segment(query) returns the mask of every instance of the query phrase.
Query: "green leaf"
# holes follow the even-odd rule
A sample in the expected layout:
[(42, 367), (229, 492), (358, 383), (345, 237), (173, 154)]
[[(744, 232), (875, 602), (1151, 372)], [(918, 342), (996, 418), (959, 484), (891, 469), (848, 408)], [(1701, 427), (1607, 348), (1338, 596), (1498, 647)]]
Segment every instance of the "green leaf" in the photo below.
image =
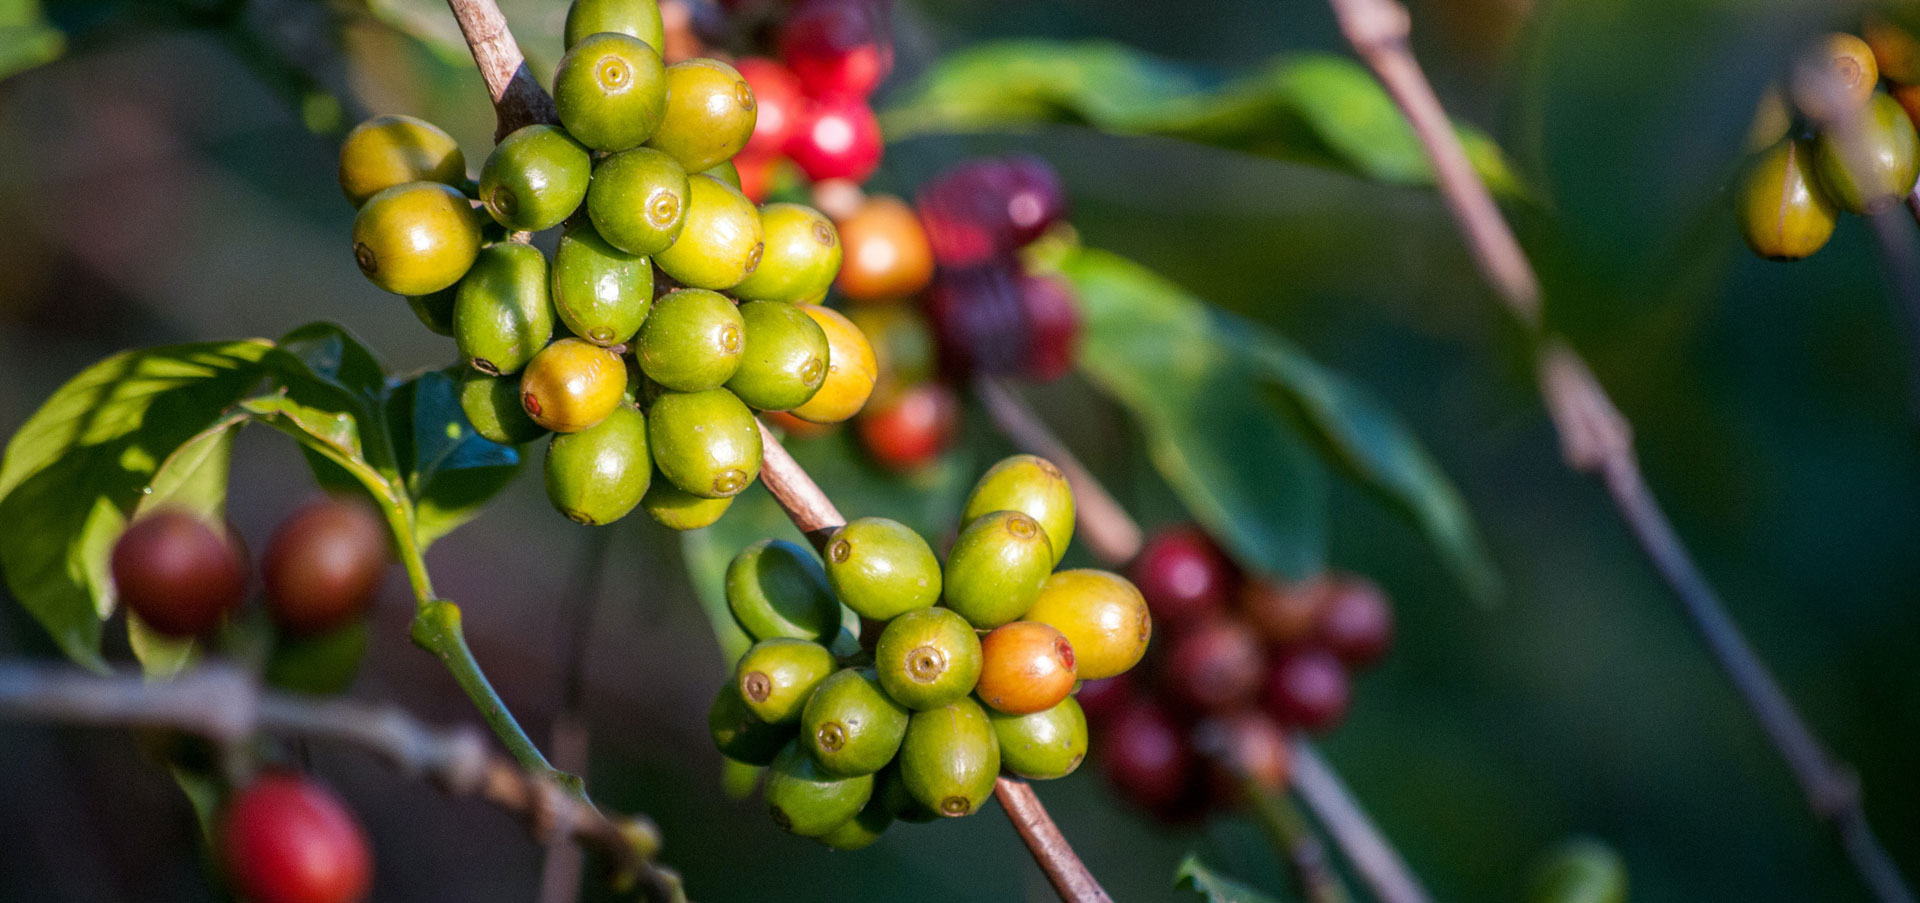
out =
[(0, 0), (0, 80), (55, 60), (65, 51), (66, 35), (48, 21), (39, 0)]
[(1195, 854), (1189, 854), (1181, 863), (1175, 874), (1175, 887), (1196, 891), (1210, 903), (1275, 903), (1274, 898), (1264, 893), (1221, 875), (1204, 865)]
[(315, 437), (348, 455), (364, 459), (371, 467), (392, 480), (398, 477), (396, 458), (385, 426), (384, 407), (386, 392), (384, 370), (365, 345), (337, 324), (319, 322), (306, 325), (284, 335), (267, 360), (298, 407), (327, 412), (327, 423), (313, 422), (309, 431)]
[(516, 449), (490, 441), (475, 432), (459, 404), (457, 382), (444, 371), (430, 371), (399, 385), (391, 395), (388, 405), (390, 427), (403, 468), (404, 483), (416, 509), (415, 534), (422, 550), (480, 513), (481, 508), (517, 474), (522, 460)]
[(1328, 484), (1324, 468), (1303, 436), (1261, 393), (1262, 371), (1246, 355), (1233, 353), (1235, 326), (1158, 275), (1114, 255), (1088, 250), (1064, 257), (1060, 270), (1074, 283), (1085, 322), (1078, 361), (1081, 372), (1135, 415), (1156, 468), (1190, 511), (1241, 562), (1257, 572), (1301, 577), (1322, 569)]
[[(193, 512), (217, 532), (226, 530), (225, 503), (234, 440), (245, 419), (238, 415), (228, 415), (175, 450), (162, 464), (136, 508), (136, 516), (163, 506)], [(149, 677), (172, 677), (194, 660), (195, 641), (172, 637), (153, 631), (130, 610), (127, 619), (130, 647)]]
[[(113, 541), (165, 463), (176, 451), (221, 419), (263, 373), (260, 363), (271, 347), (261, 340), (191, 344), (125, 352), (93, 365), (55, 392), (12, 438), (0, 467), (0, 542), (0, 565), (12, 591), (73, 661), (98, 669), (106, 667), (98, 652), (102, 623), (115, 605), (107, 563)], [(183, 481), (191, 485), (194, 468), (186, 468)]]
[[(881, 119), (889, 141), (932, 134), (1003, 131), (1054, 123), (1082, 125), (1110, 133), (1175, 138), (1272, 158), (1340, 169), (1387, 184), (1432, 186), (1432, 166), (1412, 130), (1377, 80), (1361, 64), (1341, 55), (1310, 53), (1277, 58), (1259, 70), (1224, 82), (1198, 68), (1161, 60), (1119, 44), (1102, 41), (1069, 42), (1024, 39), (985, 43), (944, 58)], [(1523, 198), (1526, 190), (1495, 143), (1483, 133), (1460, 124), (1457, 129), (1477, 170), (1497, 194)]]

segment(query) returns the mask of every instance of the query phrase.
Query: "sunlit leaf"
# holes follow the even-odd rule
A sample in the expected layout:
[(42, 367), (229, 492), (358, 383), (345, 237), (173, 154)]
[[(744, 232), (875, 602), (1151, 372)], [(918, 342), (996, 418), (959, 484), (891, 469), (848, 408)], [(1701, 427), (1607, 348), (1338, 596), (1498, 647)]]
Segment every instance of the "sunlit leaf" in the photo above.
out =
[(0, 0), (0, 80), (57, 59), (66, 49), (66, 35), (48, 21), (39, 0)]
[(431, 371), (397, 386), (388, 403), (389, 421), (408, 492), (415, 502), (415, 534), (422, 549), (475, 516), (517, 474), (522, 459), (517, 449), (492, 442), (476, 433), (460, 407), (456, 380), (444, 371)]
[[(225, 502), (234, 440), (245, 421), (241, 416), (228, 415), (174, 451), (162, 464), (136, 508), (135, 516), (163, 507), (192, 512), (216, 531), (226, 530)], [(194, 660), (195, 640), (168, 636), (152, 630), (134, 613), (129, 610), (127, 620), (130, 648), (148, 676), (164, 677), (174, 675)]]

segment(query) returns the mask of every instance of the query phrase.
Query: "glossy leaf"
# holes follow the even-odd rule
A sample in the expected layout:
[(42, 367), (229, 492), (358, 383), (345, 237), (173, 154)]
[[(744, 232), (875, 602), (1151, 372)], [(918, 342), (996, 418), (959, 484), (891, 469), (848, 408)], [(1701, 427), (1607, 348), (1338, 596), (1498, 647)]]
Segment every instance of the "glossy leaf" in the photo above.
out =
[[(398, 476), (396, 460), (384, 423), (385, 379), (381, 364), (360, 341), (335, 323), (317, 322), (300, 327), (282, 337), (268, 360), (291, 398), (301, 407), (327, 412), (332, 424), (313, 424), (313, 435), (354, 457), (364, 458), (375, 470), (390, 478)], [(350, 431), (339, 417), (342, 413), (352, 420)]]
[(39, 0), (0, 0), (0, 80), (57, 59), (66, 49), (66, 35), (48, 21)]
[(457, 382), (445, 371), (429, 371), (396, 387), (388, 403), (388, 418), (407, 491), (415, 505), (415, 535), (422, 549), (479, 514), (482, 507), (513, 479), (522, 461), (516, 449), (495, 443), (476, 433), (459, 405)]
[[(945, 57), (882, 118), (884, 131), (891, 142), (927, 134), (1004, 131), (1052, 123), (1084, 125), (1109, 133), (1176, 138), (1267, 157), (1340, 169), (1389, 184), (1427, 186), (1433, 183), (1431, 167), (1409, 125), (1372, 74), (1347, 56), (1312, 53), (1277, 58), (1256, 72), (1223, 81), (1198, 68), (1161, 60), (1119, 44), (1102, 41), (1068, 42), (1024, 39), (987, 43)], [(1523, 186), (1492, 139), (1469, 126), (1456, 127), (1477, 170), (1497, 194), (1524, 196)]]
[[(135, 516), (162, 507), (191, 511), (218, 532), (226, 529), (225, 502), (234, 440), (245, 421), (241, 416), (228, 415), (178, 448), (162, 464), (136, 507)], [(130, 648), (148, 676), (161, 677), (173, 676), (194, 660), (195, 640), (172, 637), (151, 630), (132, 610), (126, 615)]]
[(0, 518), (9, 528), (0, 532), (0, 565), (12, 591), (71, 659), (104, 670), (99, 651), (101, 623), (115, 607), (107, 561), (114, 540), (169, 456), (221, 419), (261, 377), (268, 343), (252, 340), (193, 344), (123, 352), (93, 365), (55, 392), (12, 438), (0, 469)]
[(1182, 861), (1175, 874), (1175, 887), (1196, 891), (1208, 903), (1276, 903), (1272, 896), (1225, 877), (1204, 865), (1196, 855), (1190, 854)]

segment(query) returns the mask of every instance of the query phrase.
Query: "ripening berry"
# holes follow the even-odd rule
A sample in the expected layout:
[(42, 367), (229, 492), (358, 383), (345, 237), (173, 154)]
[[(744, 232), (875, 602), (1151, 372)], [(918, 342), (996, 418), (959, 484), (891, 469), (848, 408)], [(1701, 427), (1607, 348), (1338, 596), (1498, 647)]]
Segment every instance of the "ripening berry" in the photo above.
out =
[(875, 462), (892, 471), (908, 474), (933, 464), (956, 440), (961, 418), (960, 398), (946, 383), (928, 382), (906, 388), (881, 402), (870, 404), (854, 422), (863, 447)]
[(835, 286), (847, 297), (856, 302), (883, 301), (909, 297), (924, 288), (932, 280), (934, 269), (932, 251), (921, 223), (911, 207), (895, 196), (871, 196), (851, 215), (838, 224), (845, 251)]
[(210, 630), (244, 601), (248, 568), (244, 551), (191, 514), (181, 511), (160, 511), (132, 523), (114, 545), (110, 567), (120, 602), (154, 630), (172, 636), (197, 636)]
[(1322, 577), (1295, 583), (1262, 579), (1247, 580), (1239, 594), (1239, 609), (1246, 622), (1261, 639), (1272, 646), (1289, 646), (1303, 643), (1317, 631), (1329, 593), (1330, 581)]
[(1177, 699), (1206, 711), (1226, 711), (1251, 701), (1259, 689), (1266, 665), (1258, 639), (1240, 620), (1217, 616), (1177, 636), (1167, 654), (1162, 673), (1163, 683)]
[(267, 608), (278, 625), (294, 634), (313, 634), (339, 627), (363, 616), (377, 593), (390, 558), (388, 533), (382, 519), (367, 504), (351, 499), (329, 497), (309, 503), (283, 521), (273, 534), (262, 558), (262, 571), (267, 593)]
[(318, 785), (292, 775), (272, 774), (257, 779), (230, 802), (220, 825), (220, 848), (228, 877), (241, 897), (255, 903), (352, 903), (365, 899), (371, 880), (371, 856), (366, 837), (354, 817), (334, 795)]
[(1023, 715), (1051, 708), (1067, 697), (1073, 688), (1077, 675), (1073, 647), (1059, 631), (1048, 625), (1031, 621), (1016, 621), (993, 629), (982, 640), (982, 669), (975, 692), (989, 707), (1008, 714)]
[(1078, 569), (1058, 572), (1049, 577), (1038, 598), (1025, 614), (1024, 619), (1048, 624), (1063, 633), (1074, 648), (1079, 677), (1089, 680), (1111, 677), (1129, 670), (1144, 656), (1154, 626), (1146, 603), (1134, 585), (1116, 574), (1092, 569)]

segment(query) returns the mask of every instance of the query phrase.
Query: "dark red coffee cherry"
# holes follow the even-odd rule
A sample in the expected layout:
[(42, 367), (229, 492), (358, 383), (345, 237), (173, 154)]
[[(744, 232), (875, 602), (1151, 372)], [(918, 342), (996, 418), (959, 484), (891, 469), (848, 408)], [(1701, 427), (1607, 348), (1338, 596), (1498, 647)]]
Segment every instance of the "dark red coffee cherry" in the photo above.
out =
[(786, 153), (811, 180), (847, 179), (857, 182), (864, 182), (878, 166), (882, 156), (883, 143), (878, 122), (866, 101), (856, 98), (826, 98), (807, 105), (797, 132), (786, 144)]
[(1209, 763), (1210, 782), (1213, 798), (1222, 805), (1231, 805), (1241, 800), (1243, 786), (1248, 783), (1265, 790), (1276, 791), (1285, 787), (1291, 771), (1291, 755), (1283, 729), (1266, 714), (1255, 711), (1240, 711), (1228, 715), (1207, 719), (1196, 726), (1193, 733), (1193, 745)]
[(1216, 617), (1180, 635), (1174, 641), (1163, 664), (1162, 681), (1177, 699), (1206, 711), (1226, 711), (1252, 701), (1258, 692), (1266, 672), (1266, 664), (1260, 643), (1252, 632), (1239, 620), (1226, 617)]
[(960, 423), (960, 401), (954, 390), (944, 383), (929, 382), (907, 388), (878, 403), (870, 403), (855, 422), (863, 446), (877, 463), (896, 472), (910, 472), (929, 466), (954, 443)]
[(1318, 641), (1350, 668), (1362, 668), (1377, 662), (1391, 646), (1394, 632), (1394, 619), (1391, 606), (1379, 586), (1366, 578), (1355, 575), (1341, 575), (1331, 579), (1325, 609), (1321, 613), (1318, 628)]
[(1265, 711), (1281, 723), (1312, 732), (1326, 731), (1344, 719), (1350, 701), (1351, 685), (1349, 675), (1337, 657), (1324, 649), (1307, 647), (1285, 651), (1275, 658), (1268, 673), (1263, 702)]
[(976, 159), (953, 168), (920, 190), (916, 204), (941, 267), (975, 266), (1009, 253), (1031, 242), (1065, 216), (1065, 194), (1050, 165), (1035, 157), (1021, 157)]
[(965, 378), (975, 373), (1014, 374), (1022, 371), (1027, 351), (1027, 333), (1018, 275), (1009, 261), (995, 260), (987, 264), (965, 268), (953, 268), (942, 264), (927, 296), (927, 315), (936, 339), (941, 369), (953, 378)]
[(1025, 326), (1026, 346), (1022, 370), (1029, 379), (1045, 382), (1059, 378), (1071, 370), (1075, 360), (1074, 348), (1080, 326), (1078, 307), (1070, 286), (1063, 280), (1056, 276), (1027, 274), (1019, 278), (1018, 289)]
[[(776, 61), (762, 57), (751, 57), (740, 60), (735, 66), (752, 90), (758, 108), (754, 130), (742, 154), (751, 158), (771, 157), (784, 153), (788, 143), (798, 131), (806, 99), (800, 81), (790, 69)], [(741, 175), (743, 182), (748, 178), (743, 169)]]
[(1119, 716), (1139, 699), (1140, 693), (1133, 672), (1124, 672), (1113, 677), (1084, 681), (1074, 694), (1089, 722), (1099, 727)]
[(157, 632), (173, 636), (195, 636), (208, 632), (244, 601), (248, 569), (245, 553), (231, 538), (220, 534), (193, 515), (182, 511), (160, 511), (128, 525), (114, 546), (109, 565), (121, 603)]
[(891, 72), (893, 56), (882, 0), (805, 0), (794, 9), (779, 34), (779, 51), (811, 96), (865, 99)]
[(1056, 223), (1066, 219), (1067, 205), (1064, 188), (1055, 169), (1043, 159), (1028, 155), (1015, 155), (1002, 159), (1005, 193), (1003, 203), (1014, 246), (1021, 247), (1037, 239)]
[(363, 617), (377, 592), (389, 560), (389, 540), (384, 522), (370, 507), (357, 501), (330, 497), (311, 502), (284, 520), (272, 536), (263, 557), (263, 574), (268, 596), (268, 608), (276, 623), (293, 634), (308, 634), (326, 631)]
[(356, 903), (366, 897), (371, 880), (371, 856), (366, 838), (355, 818), (334, 795), (318, 785), (291, 775), (266, 775), (242, 791), (229, 804), (220, 827), (220, 848), (226, 871), (240, 897), (256, 903)]
[(1125, 797), (1163, 817), (1176, 817), (1191, 811), (1202, 796), (1196, 759), (1185, 730), (1155, 704), (1138, 701), (1101, 729), (1098, 739), (1101, 765), (1110, 783)]
[(1236, 576), (1233, 567), (1210, 538), (1196, 526), (1186, 525), (1163, 529), (1150, 538), (1129, 569), (1129, 575), (1146, 599), (1155, 622), (1171, 632), (1200, 623), (1207, 617), (1223, 610), (1235, 591)]

